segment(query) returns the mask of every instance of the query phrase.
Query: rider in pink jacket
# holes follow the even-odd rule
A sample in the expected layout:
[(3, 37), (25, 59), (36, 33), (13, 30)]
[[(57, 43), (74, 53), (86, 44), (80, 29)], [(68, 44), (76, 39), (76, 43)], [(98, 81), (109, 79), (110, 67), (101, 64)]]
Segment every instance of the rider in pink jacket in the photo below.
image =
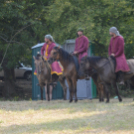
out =
[(78, 36), (78, 37), (75, 42), (75, 46), (74, 53), (76, 55), (78, 55), (79, 61), (85, 56), (89, 55), (88, 54), (89, 41), (87, 37), (83, 35), (83, 29), (79, 28), (77, 32)]

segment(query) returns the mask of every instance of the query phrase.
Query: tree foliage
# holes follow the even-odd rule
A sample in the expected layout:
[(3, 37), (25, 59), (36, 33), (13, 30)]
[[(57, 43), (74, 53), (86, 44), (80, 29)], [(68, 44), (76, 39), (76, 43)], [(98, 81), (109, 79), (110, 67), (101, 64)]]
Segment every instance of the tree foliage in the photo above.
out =
[(43, 1), (29, 0), (13, 0), (15, 1), (9, 0), (1, 0), (0, 9), (0, 27), (1, 31), (0, 32), (0, 64), (4, 70), (5, 84), (4, 94), (6, 95), (10, 95), (15, 93), (15, 85), (13, 80), (14, 78), (14, 69), (18, 61), (25, 62), (23, 63), (31, 64), (31, 58), (32, 56), (31, 51), (31, 47), (37, 43), (41, 38), (41, 34), (45, 34), (45, 32), (47, 25), (44, 15), (45, 11), (45, 7), (49, 4), (50, 0)]
[[(16, 64), (19, 60), (25, 63), (31, 64), (31, 47), (38, 42), (43, 42), (44, 34), (52, 34), (58, 43), (63, 44), (66, 39), (72, 39), (76, 38), (76, 32), (79, 27), (84, 28), (84, 33), (89, 39), (93, 43), (94, 47), (95, 55), (107, 56), (107, 51), (110, 39), (109, 32), (109, 27), (116, 26), (125, 40), (125, 47), (127, 58), (133, 57), (134, 47), (134, 25), (133, 27), (134, 21), (134, 4), (133, 0), (37, 0), (13, 0), (15, 1), (9, 0), (0, 0), (0, 30), (1, 28), (0, 35), (0, 63), (3, 62), (2, 66), (6, 72), (10, 72), (9, 70), (14, 68)], [(10, 73), (4, 73), (8, 75)], [(9, 78), (13, 77), (6, 77)]]
[[(53, 22), (56, 26), (53, 32), (53, 34), (58, 41), (62, 43), (65, 40), (71, 38), (75, 38), (76, 36), (76, 29), (80, 27), (84, 28), (85, 30), (85, 34), (95, 45), (96, 54), (105, 54), (107, 50), (107, 46), (109, 43), (110, 38), (109, 35), (109, 28), (113, 26), (116, 26), (125, 39), (125, 43), (128, 45), (133, 43), (134, 41), (133, 34), (134, 36), (134, 28), (133, 24), (134, 20), (134, 2), (131, 0), (87, 0), (63, 0), (65, 1), (59, 0), (55, 0), (53, 4), (52, 5), (48, 7), (47, 12), (48, 10), (48, 15), (47, 19)], [(132, 49), (134, 50), (134, 48), (131, 44)], [(100, 49), (100, 48), (104, 48), (105, 49)]]

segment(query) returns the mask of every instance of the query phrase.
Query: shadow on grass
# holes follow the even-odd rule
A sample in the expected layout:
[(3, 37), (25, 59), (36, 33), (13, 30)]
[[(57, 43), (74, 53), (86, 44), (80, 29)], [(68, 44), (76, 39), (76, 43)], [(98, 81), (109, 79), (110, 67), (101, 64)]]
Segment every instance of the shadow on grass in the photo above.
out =
[[(126, 120), (126, 121), (122, 119), (117, 119), (118, 117), (118, 115), (115, 116), (115, 118), (107, 113), (103, 112), (105, 113), (96, 114), (89, 116), (85, 116), (78, 118), (69, 119), (65, 119), (54, 121), (46, 121), (42, 123), (28, 124), (17, 125), (13, 125), (6, 127), (2, 126), (1, 128), (0, 126), (0, 133), (4, 134), (4, 133), (8, 134), (17, 133), (32, 133), (32, 134), (41, 132), (45, 133), (46, 132), (52, 133), (56, 132), (61, 133), (64, 131), (71, 132), (75, 131), (75, 130), (81, 133), (83, 132), (87, 132), (89, 133), (93, 131), (99, 131), (96, 129), (101, 129), (103, 132), (104, 130), (107, 132), (111, 131), (114, 132), (121, 130), (122, 131), (129, 131), (134, 130), (133, 123), (134, 118), (131, 118), (131, 122), (130, 122)], [(129, 124), (127, 123), (129, 122)]]
[(4, 133), (8, 134), (9, 133), (23, 133), (25, 132), (30, 133), (34, 134), (32, 133), (37, 133), (41, 131), (46, 132), (53, 132), (57, 131), (62, 133), (61, 131), (67, 130), (71, 131), (70, 130), (74, 131), (72, 130), (80, 130), (84, 128), (86, 129), (84, 130), (89, 130), (91, 129), (90, 122), (90, 116), (83, 116), (85, 117), (70, 119), (65, 119), (56, 121), (48, 122), (47, 121), (43, 123), (35, 124), (31, 124), (17, 125), (13, 125), (6, 127), (2, 127), (0, 133), (4, 134)]

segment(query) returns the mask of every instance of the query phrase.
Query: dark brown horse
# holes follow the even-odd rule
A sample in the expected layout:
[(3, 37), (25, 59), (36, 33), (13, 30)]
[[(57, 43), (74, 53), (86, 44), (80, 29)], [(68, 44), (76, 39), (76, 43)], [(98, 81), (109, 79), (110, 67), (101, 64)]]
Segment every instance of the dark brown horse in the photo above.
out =
[[(122, 99), (120, 95), (119, 94), (118, 88), (116, 84), (117, 80), (117, 76), (114, 71), (114, 64), (113, 66), (108, 58), (98, 57), (86, 57), (82, 59), (84, 63), (80, 64), (79, 75), (82, 76), (85, 74), (85, 68), (87, 72), (89, 70), (92, 68), (96, 70), (101, 80), (102, 81), (103, 81), (105, 87), (105, 91), (107, 99), (106, 103), (107, 102), (109, 102), (109, 87), (111, 84), (115, 88), (117, 96), (118, 96), (119, 101), (122, 101)], [(126, 73), (124, 76), (124, 81), (126, 81), (130, 79), (130, 80), (134, 82), (134, 60), (127, 60), (129, 66), (131, 71), (131, 73), (129, 74)]]
[(64, 69), (64, 74), (66, 78), (67, 82), (69, 86), (70, 96), (70, 102), (72, 102), (73, 98), (74, 95), (75, 97), (75, 102), (77, 102), (77, 91), (76, 86), (78, 78), (78, 70), (77, 65), (79, 65), (78, 60), (76, 57), (70, 54), (61, 48), (57, 47), (54, 47), (52, 51), (51, 50), (51, 54), (49, 60), (48, 60), (51, 65), (53, 62), (58, 60), (58, 62), (59, 60)]
[(43, 101), (43, 87), (46, 86), (45, 90), (46, 100), (48, 100), (48, 101), (52, 99), (52, 91), (49, 90), (50, 85), (54, 85), (55, 80), (56, 81), (59, 81), (64, 91), (64, 100), (66, 100), (66, 92), (67, 88), (65, 84), (65, 77), (62, 75), (58, 76), (60, 77), (55, 77), (55, 75), (51, 75), (51, 67), (47, 60), (43, 59), (45, 58), (39, 54), (35, 57), (33, 55), (34, 60), (37, 73), (37, 77), (38, 79), (41, 92), (41, 98)]
[(92, 68), (88, 68), (88, 66), (87, 66), (85, 58), (82, 58), (82, 60), (80, 62), (79, 75), (87, 77), (86, 76), (86, 75), (90, 76), (90, 78), (91, 76), (96, 86), (98, 93), (99, 97), (99, 101), (102, 102), (104, 101), (104, 85), (99, 76), (99, 75), (96, 70)]

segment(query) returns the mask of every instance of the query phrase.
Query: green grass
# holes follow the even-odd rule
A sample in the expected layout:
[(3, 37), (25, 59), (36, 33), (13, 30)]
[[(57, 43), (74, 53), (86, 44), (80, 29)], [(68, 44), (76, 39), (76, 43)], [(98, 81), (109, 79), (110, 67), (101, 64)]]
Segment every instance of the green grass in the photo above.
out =
[(107, 133), (120, 134), (124, 134), (128, 133), (133, 134), (134, 132), (134, 102), (130, 99), (123, 99), (123, 102), (119, 103), (117, 99), (111, 99), (111, 101), (109, 104), (103, 103), (99, 103), (98, 100), (86, 100), (78, 101), (78, 103), (68, 103), (68, 101), (64, 101), (60, 100), (48, 102), (44, 101), (1, 101), (0, 104), (0, 134), (78, 134), (85, 134), (92, 133), (103, 134)]

